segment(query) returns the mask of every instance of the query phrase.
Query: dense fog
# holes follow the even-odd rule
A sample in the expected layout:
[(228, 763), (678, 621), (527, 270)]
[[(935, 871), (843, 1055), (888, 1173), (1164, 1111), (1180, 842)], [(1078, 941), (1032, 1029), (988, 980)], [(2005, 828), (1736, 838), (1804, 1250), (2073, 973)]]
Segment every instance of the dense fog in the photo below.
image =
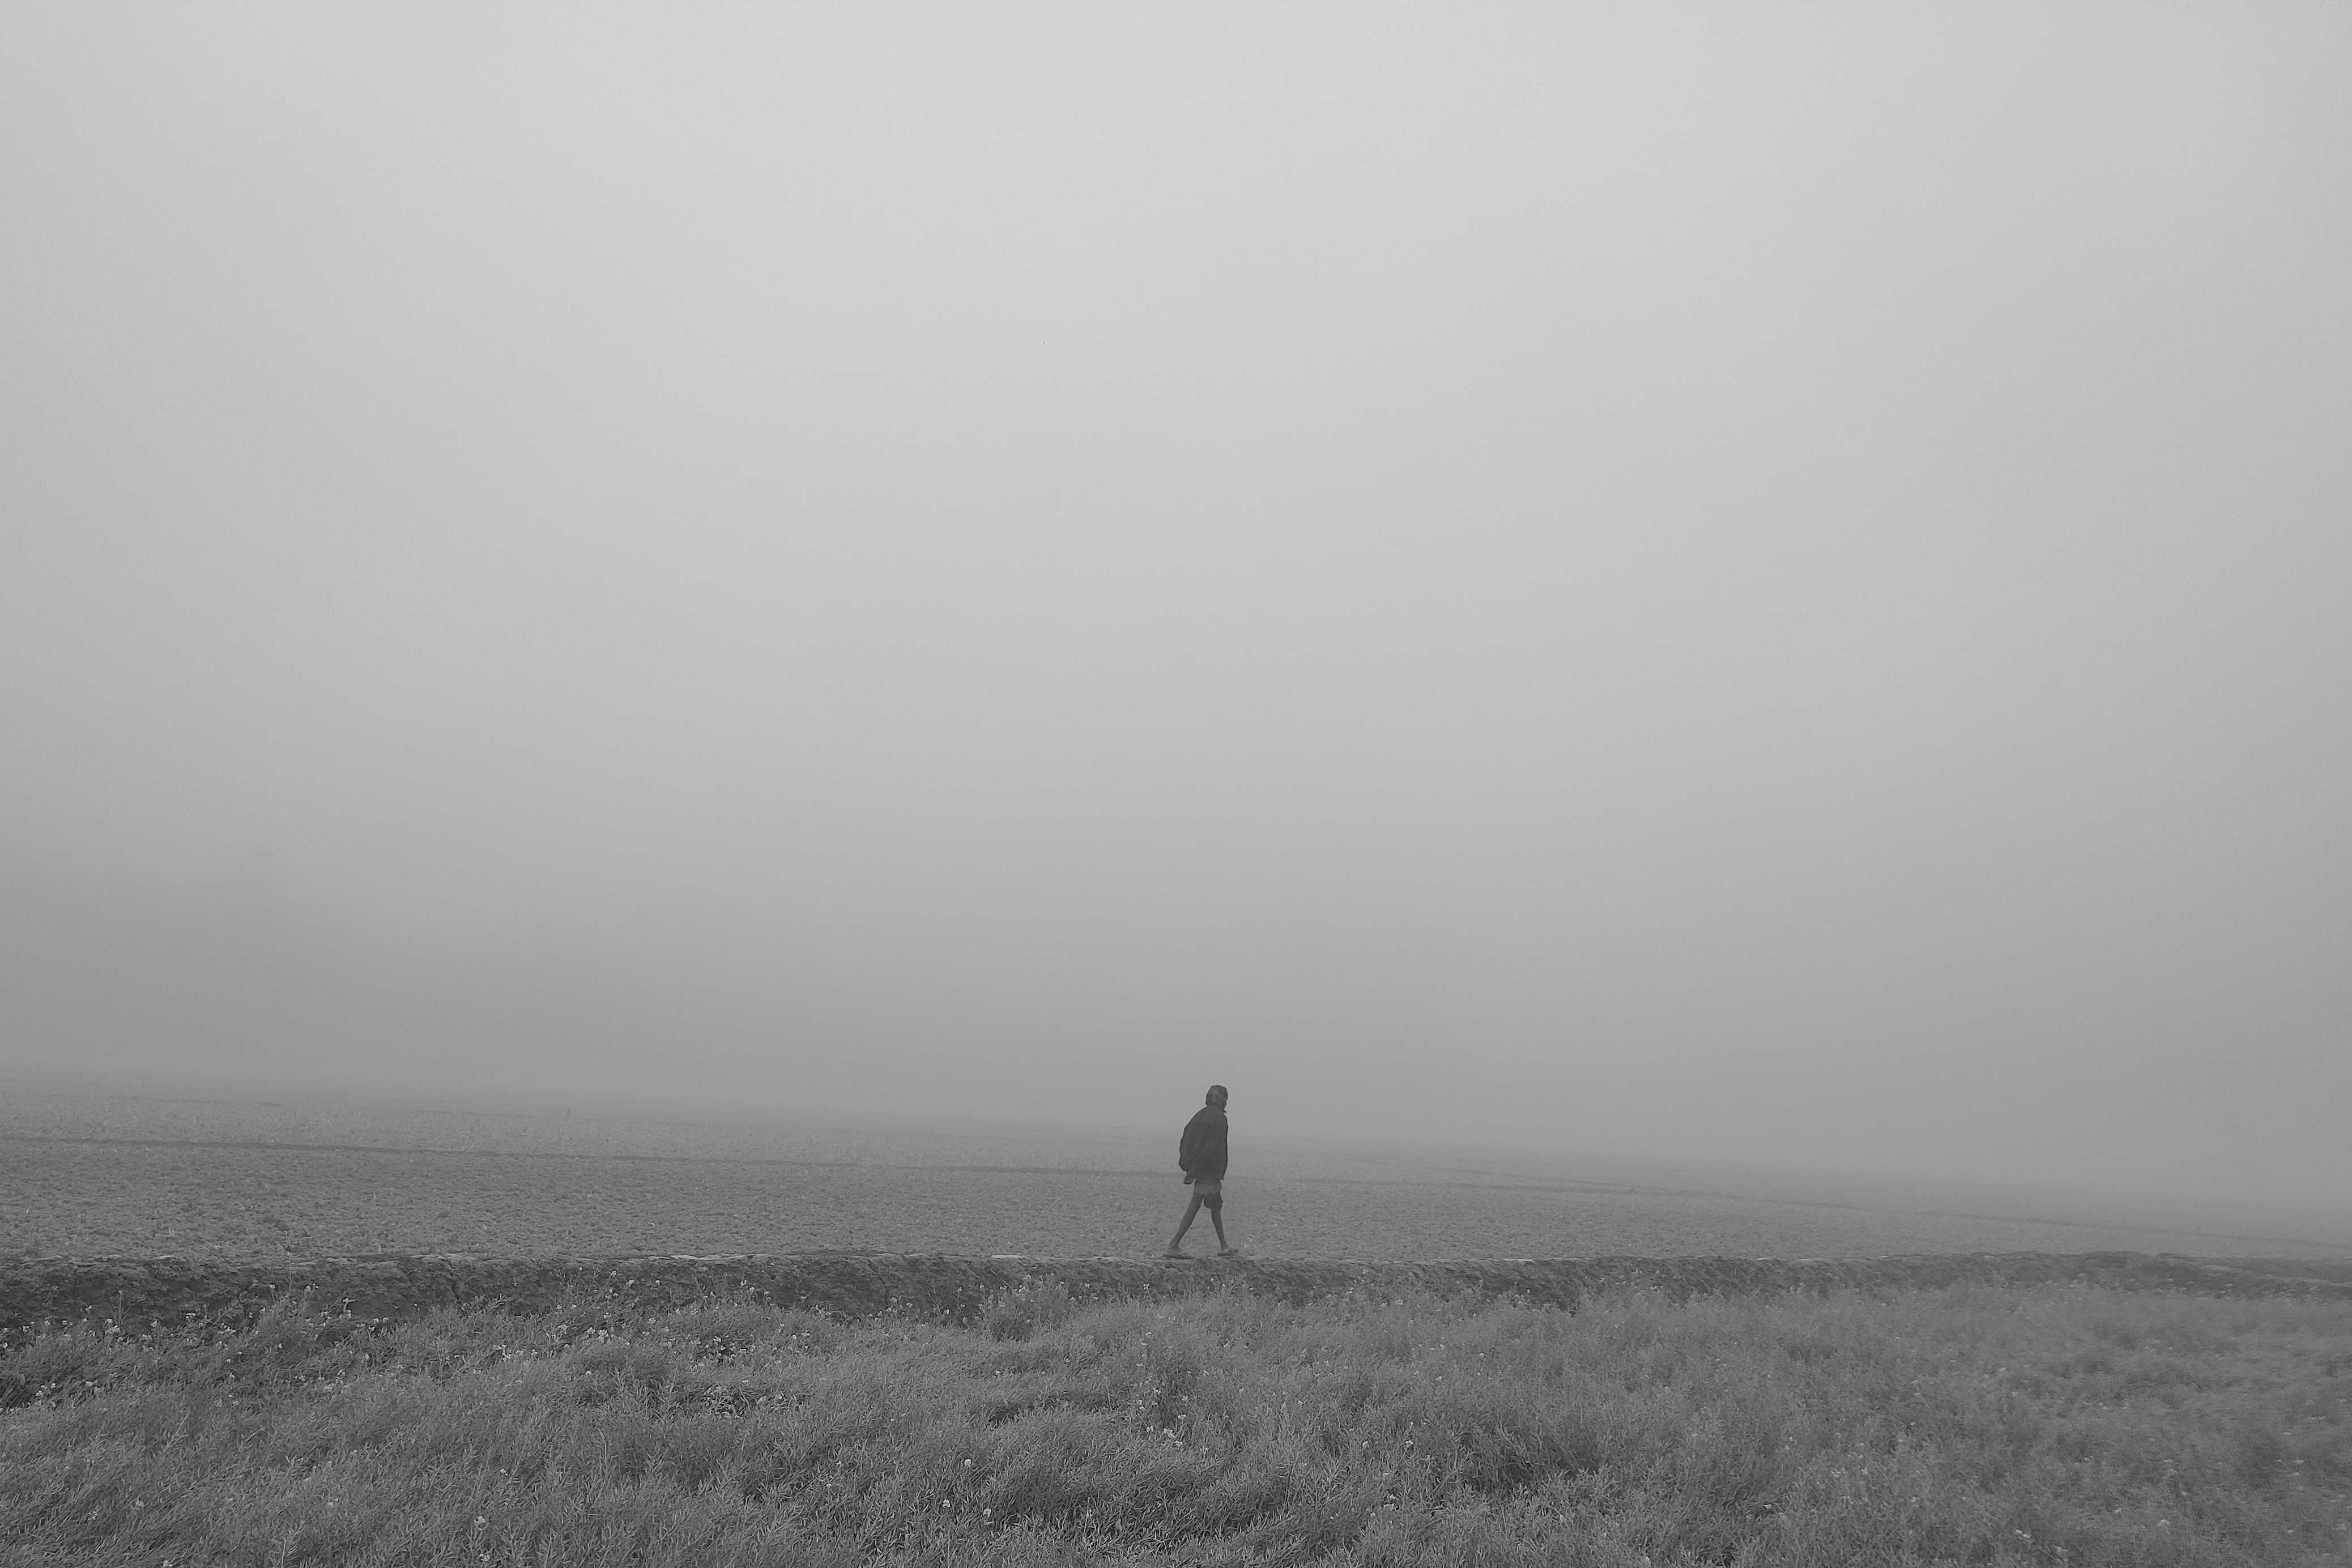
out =
[(1232, 1085), (1234, 1135), (1322, 1134), (1717, 1158), (2352, 1204), (2352, 19), (2333, 6), (1701, 10), (905, 8), (146, 8), (53, 5), (0, 23), (0, 1069), (231, 1082), (1175, 1128), (1212, 1079)]

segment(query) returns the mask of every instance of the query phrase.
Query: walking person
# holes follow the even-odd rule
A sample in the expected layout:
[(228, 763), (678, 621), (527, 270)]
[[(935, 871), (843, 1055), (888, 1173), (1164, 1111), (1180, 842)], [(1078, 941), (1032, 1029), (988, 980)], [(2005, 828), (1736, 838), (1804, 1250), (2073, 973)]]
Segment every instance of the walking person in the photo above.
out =
[(1164, 1255), (1174, 1259), (1190, 1256), (1182, 1250), (1181, 1242), (1200, 1210), (1207, 1208), (1219, 1242), (1219, 1257), (1233, 1257), (1239, 1250), (1228, 1244), (1222, 1220), (1222, 1181), (1228, 1163), (1226, 1107), (1229, 1093), (1223, 1085), (1212, 1085), (1207, 1091), (1205, 1105), (1188, 1122), (1181, 1136), (1179, 1158), (1184, 1182), (1193, 1187), (1190, 1201)]

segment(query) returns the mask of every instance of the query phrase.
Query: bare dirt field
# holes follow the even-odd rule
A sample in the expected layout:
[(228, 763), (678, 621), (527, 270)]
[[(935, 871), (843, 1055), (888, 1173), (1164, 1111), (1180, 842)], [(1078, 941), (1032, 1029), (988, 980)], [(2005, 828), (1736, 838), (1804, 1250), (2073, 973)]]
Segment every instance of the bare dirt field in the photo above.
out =
[[(394, 1251), (506, 1255), (776, 1252), (814, 1249), (1075, 1257), (1149, 1255), (1163, 1243), (1187, 1193), (1172, 1168), (1172, 1135), (854, 1127), (529, 1114), (355, 1101), (258, 1102), (11, 1089), (0, 1110), (0, 1256), (127, 1255), (254, 1259)], [(1345, 1148), (1254, 1147), (1238, 1121), (1227, 1216), (1235, 1240), (1256, 1257), (1381, 1259), (1697, 1254), (1789, 1258), (1952, 1252), (2127, 1250), (2283, 1258), (2352, 1256), (2352, 1221), (2329, 1215), (1692, 1167), (1431, 1154), (1404, 1159)]]

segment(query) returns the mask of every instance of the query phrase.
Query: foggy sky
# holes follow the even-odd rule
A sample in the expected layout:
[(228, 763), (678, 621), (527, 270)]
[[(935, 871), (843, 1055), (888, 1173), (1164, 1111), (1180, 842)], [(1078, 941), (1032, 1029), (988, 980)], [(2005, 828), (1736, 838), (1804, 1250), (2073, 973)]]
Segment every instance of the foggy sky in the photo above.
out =
[(1208, 7), (138, 7), (11, 5), (0, 44), (0, 1064), (416, 1088), (582, 1089), (763, 1107), (1178, 1125), (1213, 1078), (1250, 1131), (1418, 1136), (2352, 1201), (2352, 24), (2339, 6), (1817, 8)]

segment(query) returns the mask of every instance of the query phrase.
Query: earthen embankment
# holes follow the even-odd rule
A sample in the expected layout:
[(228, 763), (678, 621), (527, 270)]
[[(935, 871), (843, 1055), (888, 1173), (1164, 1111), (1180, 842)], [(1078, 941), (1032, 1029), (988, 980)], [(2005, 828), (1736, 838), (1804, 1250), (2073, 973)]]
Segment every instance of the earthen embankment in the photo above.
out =
[(372, 1319), (412, 1317), (449, 1306), (539, 1312), (581, 1294), (607, 1295), (653, 1309), (745, 1293), (845, 1319), (894, 1311), (965, 1319), (1023, 1287), (1059, 1287), (1082, 1299), (1152, 1299), (1233, 1288), (1297, 1302), (1344, 1294), (1475, 1293), (1570, 1308), (1596, 1293), (1653, 1289), (1673, 1298), (1850, 1289), (1875, 1292), (1938, 1289), (1965, 1282), (1994, 1287), (2063, 1284), (2230, 1296), (2305, 1295), (2352, 1299), (2352, 1264), (2103, 1252), (1926, 1255), (1820, 1260), (1691, 1257), (1366, 1262), (1266, 1259), (1043, 1258), (839, 1253), (531, 1258), (404, 1254), (243, 1263), (176, 1258), (31, 1258), (0, 1262), (0, 1329), (93, 1316), (134, 1325), (243, 1318), (278, 1301)]

